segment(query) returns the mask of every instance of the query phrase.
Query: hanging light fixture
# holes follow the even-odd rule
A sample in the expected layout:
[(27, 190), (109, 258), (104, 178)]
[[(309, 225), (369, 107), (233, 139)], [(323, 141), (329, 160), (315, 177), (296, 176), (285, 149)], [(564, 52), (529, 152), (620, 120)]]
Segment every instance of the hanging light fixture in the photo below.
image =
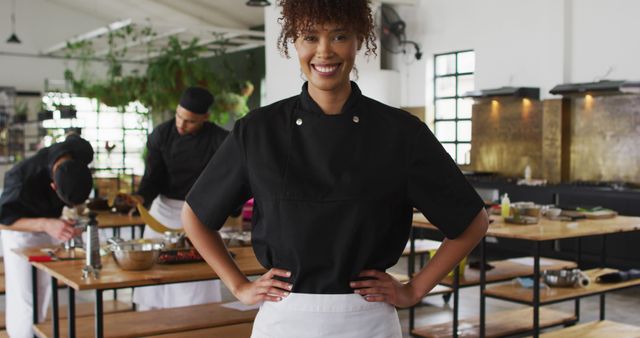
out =
[(272, 4), (267, 0), (248, 0), (246, 3), (247, 6), (258, 7), (264, 7), (269, 6)]
[(12, 28), (12, 32), (11, 36), (7, 39), (6, 43), (12, 43), (19, 44), (22, 42), (21, 41), (17, 36), (15, 32), (15, 0), (13, 0), (12, 3), (12, 12), (11, 16)]

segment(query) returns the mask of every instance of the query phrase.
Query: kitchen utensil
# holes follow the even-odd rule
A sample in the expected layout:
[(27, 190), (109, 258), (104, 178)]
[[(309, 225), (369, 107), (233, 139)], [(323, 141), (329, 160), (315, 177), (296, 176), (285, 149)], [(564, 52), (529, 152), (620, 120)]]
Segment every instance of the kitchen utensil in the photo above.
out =
[(124, 241), (116, 239), (109, 239), (110, 247), (114, 259), (120, 268), (124, 270), (130, 270), (134, 271), (139, 270), (146, 270), (152, 268), (155, 264), (162, 248), (164, 247), (164, 243), (159, 240), (143, 239)]
[(532, 202), (518, 202), (511, 204), (510, 212), (510, 216), (504, 218), (505, 222), (515, 224), (537, 224), (539, 220), (541, 212), (541, 207), (538, 205), (536, 205)]
[(180, 249), (185, 248), (185, 233), (183, 232), (165, 231), (163, 235), (164, 250), (173, 249)]
[(86, 228), (87, 236), (87, 240), (85, 244), (86, 261), (85, 266), (82, 271), (82, 278), (85, 279), (92, 275), (96, 278), (99, 278), (99, 271), (102, 267), (101, 263), (99, 241), (98, 223), (96, 218), (97, 214), (94, 212), (89, 212), (89, 220)]
[(584, 274), (580, 269), (563, 269), (559, 270), (544, 270), (542, 277), (545, 283), (550, 286), (561, 287), (585, 287), (589, 285), (590, 281), (589, 277)]

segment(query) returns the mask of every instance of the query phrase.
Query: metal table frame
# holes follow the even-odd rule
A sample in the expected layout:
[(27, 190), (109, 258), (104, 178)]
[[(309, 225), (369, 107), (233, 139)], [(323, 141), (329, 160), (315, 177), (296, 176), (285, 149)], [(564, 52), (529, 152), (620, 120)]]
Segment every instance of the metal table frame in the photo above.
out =
[[(542, 243), (554, 240), (547, 240), (543, 241), (522, 239), (522, 241), (533, 241), (532, 253), (534, 258), (533, 291), (533, 298), (532, 302), (522, 302), (507, 298), (492, 296), (488, 297), (526, 305), (533, 306), (533, 329), (521, 334), (532, 334), (534, 338), (538, 338), (540, 334), (540, 296), (540, 283), (534, 281), (539, 281), (541, 277), (540, 264), (540, 248)], [(486, 334), (486, 296), (484, 292), (486, 287), (486, 236), (481, 241), (480, 246), (481, 264), (480, 271), (481, 275), (480, 294), (480, 337), (484, 338)], [(582, 252), (581, 238), (602, 236), (601, 249), (601, 255), (600, 268), (606, 268), (606, 246), (607, 234), (601, 234), (599, 235), (575, 237), (578, 241), (576, 256), (576, 263), (578, 268), (581, 268)], [(580, 298), (599, 295), (600, 299), (599, 320), (605, 320), (605, 311), (606, 293), (611, 291), (605, 291), (603, 292), (576, 297), (574, 300), (575, 303), (574, 312), (576, 319), (574, 323), (579, 321), (580, 317)], [(562, 302), (571, 301), (571, 299), (564, 299), (555, 301), (545, 302), (545, 305)]]

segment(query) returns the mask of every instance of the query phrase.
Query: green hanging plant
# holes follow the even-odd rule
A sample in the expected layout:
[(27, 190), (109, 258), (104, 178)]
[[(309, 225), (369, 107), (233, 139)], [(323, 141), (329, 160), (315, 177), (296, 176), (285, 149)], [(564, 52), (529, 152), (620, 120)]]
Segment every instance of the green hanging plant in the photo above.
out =
[[(212, 109), (211, 120), (220, 124), (225, 124), (231, 116), (241, 117), (248, 112), (246, 91), (242, 93), (242, 88), (254, 88), (251, 83), (242, 82), (242, 85), (237, 85), (237, 80), (229, 81), (210, 69), (202, 60), (204, 54), (210, 51), (204, 46), (199, 45), (199, 40), (182, 41), (176, 37), (170, 37), (164, 46), (152, 46), (149, 41), (146, 45), (147, 53), (154, 56), (148, 59), (145, 70), (133, 70), (126, 74), (123, 66), (128, 52), (126, 47), (128, 42), (136, 41), (157, 35), (149, 26), (138, 29), (129, 26), (124, 29), (108, 33), (108, 51), (104, 59), (107, 69), (104, 80), (96, 81), (89, 66), (95, 59), (94, 45), (87, 41), (67, 44), (67, 57), (79, 60), (75, 72), (66, 68), (64, 75), (66, 80), (77, 95), (95, 98), (108, 105), (122, 108), (131, 102), (140, 101), (151, 113), (153, 119), (159, 122), (176, 110), (181, 92), (189, 86), (200, 86), (209, 89), (216, 98), (216, 104)], [(224, 54), (224, 49), (218, 49), (219, 56)]]

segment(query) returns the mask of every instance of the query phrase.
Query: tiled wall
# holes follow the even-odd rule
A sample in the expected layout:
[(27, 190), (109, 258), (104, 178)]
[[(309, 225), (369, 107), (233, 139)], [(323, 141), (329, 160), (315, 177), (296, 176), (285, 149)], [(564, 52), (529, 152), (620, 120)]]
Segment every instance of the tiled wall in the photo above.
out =
[[(496, 172), (507, 176), (522, 177), (527, 164), (531, 166), (534, 178), (544, 178), (551, 182), (584, 180), (589, 181), (622, 181), (640, 184), (640, 95), (603, 95), (594, 97), (581, 96), (563, 100), (557, 99), (526, 102), (521, 99), (507, 98), (478, 100), (473, 107), (471, 166), (472, 170)], [(563, 130), (563, 113), (565, 126)]]
[(572, 180), (593, 180), (634, 182), (640, 184), (640, 95), (610, 95), (606, 96), (582, 97), (573, 99), (571, 106), (571, 123), (570, 174)]
[(543, 111), (541, 102), (512, 98), (502, 98), (498, 99), (485, 99), (477, 101), (473, 106), (471, 163), (473, 170), (480, 171), (496, 172), (508, 176), (520, 177), (524, 175), (524, 170), (527, 165), (531, 167), (534, 178), (542, 176), (542, 170)]

